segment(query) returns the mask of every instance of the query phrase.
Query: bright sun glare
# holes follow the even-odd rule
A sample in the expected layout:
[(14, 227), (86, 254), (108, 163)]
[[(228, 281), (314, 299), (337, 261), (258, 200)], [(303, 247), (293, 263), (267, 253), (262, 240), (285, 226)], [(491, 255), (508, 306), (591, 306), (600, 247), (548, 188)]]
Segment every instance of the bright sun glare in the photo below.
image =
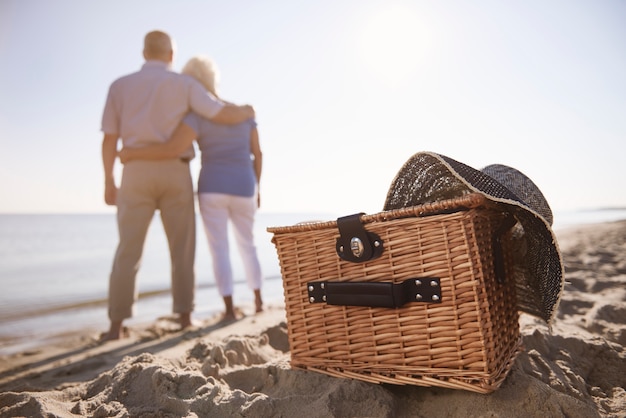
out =
[(360, 37), (360, 51), (367, 66), (383, 81), (390, 84), (396, 84), (405, 80), (415, 72), (423, 58), (428, 46), (427, 32), (417, 13), (407, 7), (396, 5), (376, 12), (368, 17), (362, 29)]

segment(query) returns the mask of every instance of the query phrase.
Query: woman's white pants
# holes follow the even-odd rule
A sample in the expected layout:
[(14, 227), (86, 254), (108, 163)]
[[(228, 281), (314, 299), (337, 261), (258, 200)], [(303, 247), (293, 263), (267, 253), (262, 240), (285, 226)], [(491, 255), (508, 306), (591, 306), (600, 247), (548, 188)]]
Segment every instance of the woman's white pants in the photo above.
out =
[(232, 224), (235, 239), (243, 264), (247, 283), (251, 290), (257, 290), (261, 288), (262, 274), (253, 235), (254, 220), (257, 207), (257, 201), (256, 196), (250, 197), (245, 197), (216, 193), (198, 193), (200, 211), (204, 226), (213, 263), (213, 268), (216, 282), (221, 297), (233, 295), (233, 277), (230, 256), (228, 228), (229, 220)]

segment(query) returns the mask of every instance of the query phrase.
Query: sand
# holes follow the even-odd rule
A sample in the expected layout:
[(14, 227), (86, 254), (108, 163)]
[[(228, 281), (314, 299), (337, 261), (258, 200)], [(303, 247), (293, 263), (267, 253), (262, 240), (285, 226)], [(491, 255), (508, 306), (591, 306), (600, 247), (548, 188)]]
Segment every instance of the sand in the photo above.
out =
[(517, 358), (507, 378), (499, 389), (487, 395), (460, 390), (411, 386), (379, 385), (291, 369), (284, 308), (279, 304), (268, 306), (265, 312), (254, 315), (251, 307), (241, 307), (248, 315), (236, 322), (225, 324), (209, 319), (187, 331), (178, 331), (171, 318), (162, 318), (144, 328), (131, 329), (129, 338), (99, 345), (93, 335), (69, 335), (51, 345), (0, 358), (0, 416), (101, 417), (536, 417), (626, 417), (626, 220), (566, 229), (557, 232), (566, 267), (566, 284), (557, 316), (551, 329), (539, 320), (523, 315), (520, 321), (525, 349)]

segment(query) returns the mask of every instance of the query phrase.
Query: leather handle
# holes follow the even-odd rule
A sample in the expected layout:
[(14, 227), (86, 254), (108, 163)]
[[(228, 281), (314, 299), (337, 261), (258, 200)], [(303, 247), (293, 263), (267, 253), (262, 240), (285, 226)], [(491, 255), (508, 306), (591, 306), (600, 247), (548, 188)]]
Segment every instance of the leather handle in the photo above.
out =
[(440, 278), (425, 277), (408, 279), (400, 283), (384, 282), (308, 282), (307, 287), (310, 303), (325, 303), (329, 305), (398, 308), (410, 302), (435, 303), (442, 303)]

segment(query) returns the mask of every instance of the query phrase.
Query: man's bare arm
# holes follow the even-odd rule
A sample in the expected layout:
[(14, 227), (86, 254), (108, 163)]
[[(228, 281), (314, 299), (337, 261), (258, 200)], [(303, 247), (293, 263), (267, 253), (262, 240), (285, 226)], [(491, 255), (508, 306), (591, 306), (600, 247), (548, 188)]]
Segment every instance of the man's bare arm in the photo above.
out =
[(214, 116), (210, 119), (214, 122), (222, 124), (236, 124), (255, 117), (255, 112), (253, 107), (249, 105), (235, 105), (226, 103), (222, 109)]
[(104, 134), (102, 145), (102, 157), (105, 181), (105, 203), (108, 205), (116, 205), (117, 189), (115, 184), (114, 171), (114, 166), (117, 155), (117, 144), (119, 137), (117, 134)]
[(190, 109), (196, 113), (217, 123), (224, 124), (237, 124), (251, 118), (255, 118), (255, 112), (253, 107), (249, 105), (238, 105), (220, 100), (209, 92), (197, 81), (190, 78), (185, 78), (190, 82), (189, 87), (189, 91), (190, 95), (189, 100)]

